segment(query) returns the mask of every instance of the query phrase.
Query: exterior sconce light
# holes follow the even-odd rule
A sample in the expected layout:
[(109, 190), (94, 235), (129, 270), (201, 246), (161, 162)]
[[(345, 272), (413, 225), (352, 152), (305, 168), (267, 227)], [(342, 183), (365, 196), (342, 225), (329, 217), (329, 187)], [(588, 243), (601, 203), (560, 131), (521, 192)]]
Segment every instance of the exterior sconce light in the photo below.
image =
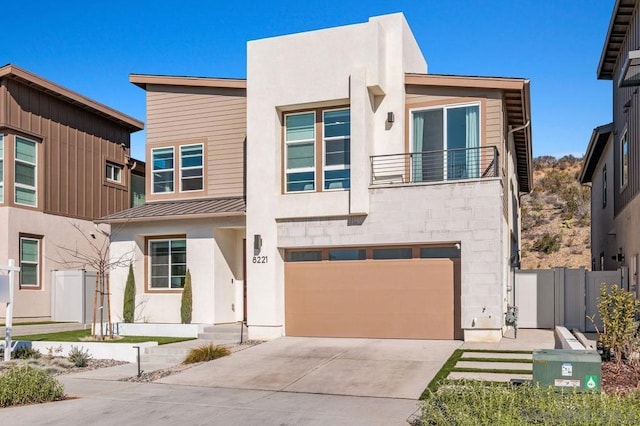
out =
[(255, 234), (254, 237), (254, 256), (256, 256), (260, 254), (262, 245), (262, 239), (260, 234)]
[(393, 123), (395, 121), (395, 117), (393, 112), (388, 112), (387, 115), (387, 122), (389, 123)]

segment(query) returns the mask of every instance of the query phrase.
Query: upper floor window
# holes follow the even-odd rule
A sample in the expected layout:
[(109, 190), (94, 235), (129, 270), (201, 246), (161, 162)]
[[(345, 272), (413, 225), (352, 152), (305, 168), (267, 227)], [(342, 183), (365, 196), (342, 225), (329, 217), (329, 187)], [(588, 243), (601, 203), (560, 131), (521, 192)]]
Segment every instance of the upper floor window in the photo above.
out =
[(117, 164), (111, 162), (107, 162), (105, 169), (105, 176), (107, 180), (112, 182), (121, 183), (122, 181), (122, 173), (123, 167)]
[(36, 206), (37, 202), (36, 182), (37, 176), (37, 149), (36, 142), (17, 136), (15, 138), (15, 196), (14, 200), (16, 204), (32, 206)]
[[(342, 109), (320, 110), (285, 115), (285, 192), (298, 192), (322, 190), (350, 189), (350, 111), (347, 107)], [(322, 122), (316, 123), (321, 116)]]
[(325, 111), (323, 116), (324, 142), (324, 190), (337, 189), (345, 189), (350, 188), (350, 109), (340, 109), (342, 110)]
[(620, 154), (621, 176), (621, 189), (627, 186), (629, 176), (629, 157), (628, 148), (629, 150), (628, 141), (628, 133), (629, 132), (625, 131), (621, 139), (620, 146)]
[(412, 181), (419, 182), (475, 178), (480, 177), (480, 109), (478, 104), (473, 105), (457, 105), (417, 110), (412, 111), (411, 124), (412, 153), (411, 160)]
[(180, 147), (180, 177), (181, 191), (198, 191), (203, 189), (203, 144), (199, 144), (195, 145), (185, 145)]
[(315, 185), (315, 112), (295, 114), (287, 115), (285, 119), (286, 181), (286, 192), (315, 191)]
[(4, 153), (4, 137), (1, 133), (0, 136), (0, 203), (4, 203)]
[(165, 148), (156, 148), (152, 149), (152, 193), (169, 193), (174, 192), (174, 147), (167, 147)]
[(607, 170), (606, 165), (603, 166), (602, 179), (602, 207), (606, 209), (607, 203)]
[(26, 237), (20, 237), (20, 287), (40, 287), (40, 238)]

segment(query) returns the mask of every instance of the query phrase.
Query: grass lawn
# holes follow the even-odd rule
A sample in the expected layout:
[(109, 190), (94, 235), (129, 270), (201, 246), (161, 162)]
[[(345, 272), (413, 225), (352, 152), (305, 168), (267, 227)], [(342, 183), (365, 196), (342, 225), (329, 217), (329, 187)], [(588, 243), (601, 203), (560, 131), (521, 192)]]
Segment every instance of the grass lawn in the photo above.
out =
[[(54, 333), (28, 335), (22, 336), (12, 336), (12, 340), (43, 341), (72, 342), (81, 342), (80, 338), (86, 338), (92, 335), (90, 329), (84, 329), (82, 330), (77, 330)], [(147, 336), (124, 336), (120, 339), (114, 340), (105, 340), (104, 343), (138, 343), (152, 341), (156, 341), (160, 345), (185, 341), (196, 339), (194, 338), (169, 337)]]

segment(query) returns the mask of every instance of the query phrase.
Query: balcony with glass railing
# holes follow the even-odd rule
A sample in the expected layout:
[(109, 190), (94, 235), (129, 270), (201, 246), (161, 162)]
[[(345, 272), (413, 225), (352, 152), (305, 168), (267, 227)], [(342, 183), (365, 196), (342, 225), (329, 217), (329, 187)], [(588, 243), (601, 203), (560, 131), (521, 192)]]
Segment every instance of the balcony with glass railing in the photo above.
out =
[(465, 148), (435, 151), (429, 151), (371, 156), (371, 186), (386, 185), (419, 184), (441, 182), (452, 182), (464, 180), (492, 178), (499, 176), (498, 159), (498, 149), (494, 146), (483, 147)]

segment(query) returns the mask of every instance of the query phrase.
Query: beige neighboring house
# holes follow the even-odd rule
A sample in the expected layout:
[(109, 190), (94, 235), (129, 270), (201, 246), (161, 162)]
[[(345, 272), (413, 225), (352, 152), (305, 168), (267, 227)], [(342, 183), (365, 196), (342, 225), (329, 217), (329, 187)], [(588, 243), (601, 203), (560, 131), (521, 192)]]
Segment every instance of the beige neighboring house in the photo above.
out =
[[(143, 123), (133, 118), (11, 64), (0, 68), (0, 265), (6, 265), (9, 259), (14, 259), (21, 269), (15, 294), (14, 317), (16, 321), (47, 320), (51, 318), (52, 290), (51, 270), (75, 269), (79, 267), (77, 259), (69, 253), (76, 250), (84, 254), (91, 252), (89, 240), (98, 244), (103, 243), (104, 236), (95, 230), (93, 219), (128, 208), (130, 204), (130, 133), (143, 129)], [(4, 310), (0, 310), (0, 323), (4, 320)]]
[(591, 242), (592, 264), (594, 270), (614, 270), (619, 268), (628, 269), (629, 288), (635, 292), (637, 286), (638, 256), (640, 252), (640, 239), (638, 232), (640, 224), (640, 97), (638, 90), (640, 83), (640, 13), (638, 0), (616, 0), (597, 71), (598, 79), (612, 80), (613, 110), (613, 123), (595, 129), (588, 145), (580, 180), (584, 184), (590, 184), (592, 189), (591, 204), (592, 222), (591, 226), (592, 234)]
[[(144, 205), (104, 217), (100, 221), (112, 224), (113, 234), (110, 246), (112, 257), (133, 254), (137, 304), (136, 321), (158, 323), (180, 323), (180, 302), (187, 268), (192, 276), (193, 290), (193, 322), (206, 324), (236, 322), (245, 319), (244, 302), (245, 178), (246, 110), (246, 80), (132, 74), (129, 81), (145, 90), (147, 111), (146, 150), (146, 201)], [(124, 291), (128, 270), (123, 267), (111, 273), (111, 317), (118, 321), (122, 319)]]
[[(214, 323), (246, 319), (250, 339), (269, 339), (284, 336), (369, 337), (498, 341), (502, 336), (507, 305), (512, 302), (512, 275), (519, 262), (520, 232), (520, 195), (529, 192), (532, 181), (529, 80), (516, 78), (427, 75), (427, 64), (402, 14), (373, 17), (364, 23), (248, 42), (247, 80), (131, 75), (131, 81), (147, 90), (147, 203), (141, 207), (103, 218), (104, 222), (123, 223), (111, 247), (115, 256), (132, 250), (136, 255), (137, 301), (143, 305), (140, 321), (179, 322), (180, 296), (187, 266), (193, 275), (193, 322)], [(121, 316), (126, 268), (112, 273), (113, 317)]]

